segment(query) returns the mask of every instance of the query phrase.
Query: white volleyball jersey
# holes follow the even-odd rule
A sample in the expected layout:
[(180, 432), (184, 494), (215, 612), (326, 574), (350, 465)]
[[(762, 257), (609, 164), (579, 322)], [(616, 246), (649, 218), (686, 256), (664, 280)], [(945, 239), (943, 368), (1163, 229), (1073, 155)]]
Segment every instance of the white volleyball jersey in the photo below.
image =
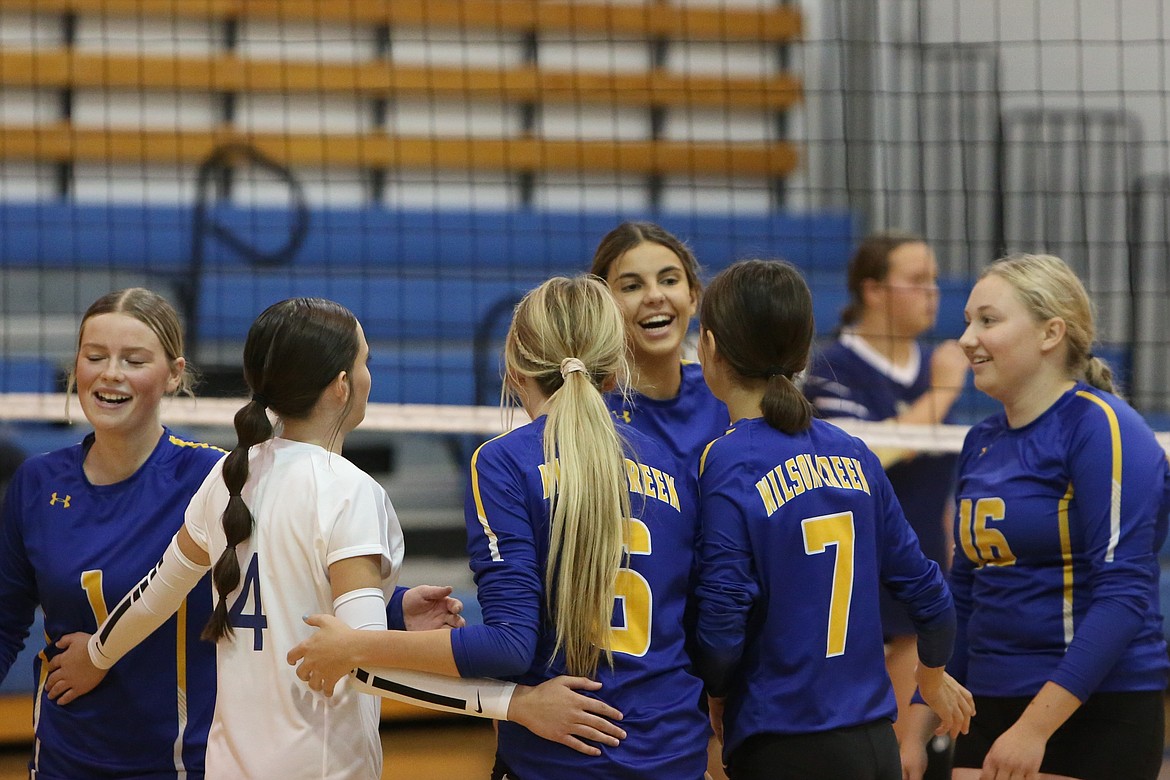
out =
[[(342, 685), (330, 699), (310, 690), (286, 661), (288, 651), (316, 630), (302, 622), (305, 615), (332, 612), (333, 597), (327, 570), (333, 562), (354, 556), (381, 555), (383, 589), (388, 598), (397, 580), (403, 555), (402, 531), (388, 496), (377, 482), (341, 456), (311, 444), (276, 438), (253, 447), (243, 497), (255, 519), (252, 535), (236, 548), (241, 570), (240, 586), (227, 598), (234, 635), (217, 642), (218, 696), (207, 749), (207, 778), (227, 778), (380, 778), (379, 700)], [(227, 546), (221, 519), (228, 500), (219, 462), (192, 500), (184, 521), (189, 532), (215, 562)]]

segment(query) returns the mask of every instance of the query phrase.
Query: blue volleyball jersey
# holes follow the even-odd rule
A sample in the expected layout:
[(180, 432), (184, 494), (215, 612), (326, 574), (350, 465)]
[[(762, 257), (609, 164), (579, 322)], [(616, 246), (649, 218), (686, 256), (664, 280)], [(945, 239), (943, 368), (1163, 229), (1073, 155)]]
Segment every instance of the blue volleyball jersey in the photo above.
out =
[(625, 399), (620, 393), (607, 393), (606, 402), (615, 418), (664, 443), (672, 454), (695, 475), (698, 470), (698, 460), (707, 444), (724, 433), (729, 426), (729, 414), (724, 403), (712, 395), (704, 380), (700, 364), (684, 361), (681, 367), (682, 377), (678, 395), (671, 399), (657, 400), (632, 390)]
[(951, 611), (951, 598), (937, 565), (923, 555), (875, 455), (859, 440), (824, 421), (814, 419), (808, 431), (788, 436), (758, 418), (739, 421), (728, 434), (712, 443), (703, 456), (700, 481), (702, 533), (697, 640), (702, 671), (712, 695), (725, 695), (725, 757), (751, 735), (762, 733), (795, 734), (820, 732), (896, 716), (895, 700), (885, 668), (883, 637), (878, 608), (879, 583), (884, 584), (906, 605), (918, 625), (929, 623)]
[[(801, 388), (820, 417), (854, 419), (877, 422), (897, 417), (922, 396), (931, 386), (930, 362), (932, 350), (918, 346), (916, 363), (901, 372), (856, 336), (847, 333), (816, 354)], [(957, 459), (954, 453), (917, 453), (914, 457), (891, 464), (886, 472), (896, 495), (927, 556), (941, 565), (945, 561), (949, 545), (943, 518), (954, 485)], [(887, 595), (882, 603), (887, 636), (912, 634), (912, 626), (903, 609)]]
[(43, 646), (34, 663), (36, 744), (31, 766), (37, 778), (151, 778), (203, 777), (205, 748), (215, 700), (215, 646), (198, 638), (213, 608), (208, 577), (201, 581), (180, 611), (118, 664), (92, 692), (63, 707), (49, 700), (44, 691), (45, 664), (57, 639), (70, 632), (94, 632), (110, 608), (156, 564), (182, 523), (189, 500), (224, 452), (204, 444), (186, 441), (166, 430), (151, 456), (131, 477), (113, 485), (92, 485), (81, 468), (93, 434), (81, 444), (28, 459), (10, 482), (0, 532), (0, 676), (28, 671), (9, 669), (27, 637), (38, 604), (44, 609), (45, 636), (32, 639)]
[(848, 418), (872, 421), (880, 421), (897, 416), (927, 391), (931, 384), (930, 363), (932, 350), (916, 344), (914, 351), (916, 357), (904, 370), (894, 366), (859, 337), (846, 332), (838, 340), (815, 352), (804, 380), (803, 390), (822, 418)]
[[(618, 747), (601, 747), (601, 757), (589, 757), (540, 737), (511, 722), (499, 725), (499, 753), (517, 776), (526, 780), (561, 778), (671, 778), (699, 780), (706, 772), (709, 725), (698, 707), (702, 688), (685, 651), (684, 615), (696, 553), (697, 501), (695, 481), (659, 443), (635, 430), (621, 429), (628, 443), (626, 467), (633, 516), (627, 565), (619, 574), (613, 624), (616, 630), (612, 670), (603, 658), (595, 677), (604, 685), (595, 695), (622, 712), (627, 737)], [(550, 537), (548, 492), (553, 478), (543, 464), (542, 445), (545, 417), (481, 445), (472, 459), (467, 503), (468, 547), (485, 624), (453, 631), (453, 650), (463, 676), (502, 676), (513, 666), (512, 680), (533, 686), (565, 672), (563, 657), (552, 657), (556, 631), (547, 612), (543, 586)], [(519, 664), (500, 663), (501, 656), (519, 653)], [(511, 647), (513, 652), (500, 654), (500, 645)]]
[(1084, 701), (1094, 691), (1145, 691), (1165, 689), (1168, 668), (1159, 601), (1157, 552), (1166, 538), (1170, 483), (1166, 456), (1148, 426), (1134, 410), (1116, 396), (1079, 383), (1032, 423), (1013, 430), (1002, 413), (970, 429), (960, 457), (952, 584), (959, 621), (953, 672), (975, 694), (994, 696), (1032, 696), (1050, 679)]

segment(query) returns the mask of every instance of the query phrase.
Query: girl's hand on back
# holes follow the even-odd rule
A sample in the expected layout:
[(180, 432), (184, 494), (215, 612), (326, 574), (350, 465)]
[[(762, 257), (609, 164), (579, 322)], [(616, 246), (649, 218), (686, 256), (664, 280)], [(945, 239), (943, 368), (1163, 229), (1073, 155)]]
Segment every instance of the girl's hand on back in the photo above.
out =
[(290, 650), (287, 656), (288, 664), (297, 666), (296, 675), (314, 690), (331, 695), (338, 681), (348, 675), (357, 665), (351, 655), (352, 639), (358, 632), (333, 615), (320, 614), (304, 617), (305, 623), (319, 629), (308, 638)]
[(602, 701), (578, 692), (579, 690), (594, 691), (601, 689), (601, 683), (584, 677), (558, 676), (533, 687), (520, 685), (516, 687), (509, 706), (508, 719), (523, 726), (538, 736), (567, 746), (585, 755), (596, 756), (602, 754), (599, 748), (583, 740), (613, 747), (626, 737), (626, 732), (611, 721), (621, 721), (622, 713)]

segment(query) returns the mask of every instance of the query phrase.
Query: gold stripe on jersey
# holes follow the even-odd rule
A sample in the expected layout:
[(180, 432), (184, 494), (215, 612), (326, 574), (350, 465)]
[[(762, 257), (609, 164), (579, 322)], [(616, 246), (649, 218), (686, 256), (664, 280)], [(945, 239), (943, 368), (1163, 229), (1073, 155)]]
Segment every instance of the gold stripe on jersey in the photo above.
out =
[(1122, 461), (1120, 427), (1114, 410), (1101, 399), (1091, 393), (1082, 390), (1077, 392), (1077, 395), (1094, 403), (1104, 411), (1110, 428), (1111, 444), (1112, 476), (1110, 510), (1110, 537), (1104, 560), (1111, 563), (1114, 559), (1115, 551), (1120, 536)]
[(870, 488), (861, 463), (855, 458), (839, 456), (819, 456), (803, 453), (787, 459), (757, 480), (755, 485), (769, 517), (788, 501), (806, 492), (827, 486), (842, 489), (858, 490), (870, 495)]
[(95, 618), (97, 625), (101, 625), (108, 616), (108, 610), (104, 599), (103, 580), (103, 573), (101, 569), (83, 571), (81, 578), (81, 584)]
[(174, 746), (174, 766), (181, 777), (186, 775), (183, 754), (185, 732), (188, 722), (187, 699), (187, 602), (185, 598), (176, 614), (176, 673), (177, 691), (176, 704), (177, 734)]
[(479, 485), (478, 468), (478, 457), (484, 445), (480, 445), (475, 451), (472, 457), (470, 467), (472, 492), (477, 514), (477, 518), (488, 539), (490, 555), (493, 561), (503, 561), (499, 551), (498, 539), (488, 522), (483, 504)]
[[(39, 769), (39, 756), (41, 745), (39, 723), (41, 715), (45, 687), (48, 674), (48, 658), (44, 649), (37, 653), (40, 663), (40, 671), (33, 703), (33, 718), (34, 750), (33, 765), (30, 776), (35, 777)], [(43, 635), (46, 648), (53, 642), (45, 631)]]
[(217, 446), (203, 442), (194, 442), (181, 439), (172, 434), (168, 436), (168, 441), (175, 446), (200, 449), (208, 449), (217, 451), (226, 454), (228, 451)]
[(1068, 513), (1070, 503), (1074, 495), (1073, 485), (1070, 483), (1066, 492), (1058, 504), (1058, 524), (1062, 559), (1063, 563), (1063, 595), (1062, 616), (1064, 641), (1067, 647), (1072, 641), (1074, 632), (1073, 613), (1073, 594), (1074, 574), (1071, 535)]
[[(719, 439), (714, 439), (705, 446), (700, 459), (699, 470), (699, 475), (702, 476), (704, 469), (705, 471), (706, 460), (711, 447)], [(736, 429), (733, 427), (728, 429), (724, 436), (731, 433)]]

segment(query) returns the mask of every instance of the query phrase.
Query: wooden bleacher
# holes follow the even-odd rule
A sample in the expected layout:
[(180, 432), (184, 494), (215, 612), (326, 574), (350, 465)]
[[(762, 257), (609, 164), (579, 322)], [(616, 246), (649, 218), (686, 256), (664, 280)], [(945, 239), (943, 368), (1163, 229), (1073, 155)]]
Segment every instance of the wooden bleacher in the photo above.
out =
[[(656, 69), (623, 74), (567, 71), (526, 65), (510, 68), (405, 66), (389, 62), (319, 63), (241, 58), (227, 53), (203, 56), (125, 55), (76, 51), (69, 47), (44, 51), (6, 49), (0, 55), (0, 86), (63, 90), (88, 89), (205, 93), (357, 94), (365, 97), (422, 96), (433, 100), (488, 101), (519, 105), (564, 104), (619, 107), (728, 108), (775, 112), (787, 110), (800, 100), (800, 82), (790, 73), (756, 78), (693, 76)], [(800, 160), (796, 147), (784, 140), (771, 142), (549, 139), (522, 134), (504, 138), (416, 136), (379, 132), (357, 134), (270, 132), (246, 132), (233, 126), (155, 131), (134, 127), (86, 127), (65, 121), (36, 125), (0, 124), (0, 159), (59, 163), (194, 164), (224, 143), (245, 142), (284, 165), (476, 171), (606, 173), (695, 176), (716, 175), (781, 178), (795, 171)], [(169, 18), (420, 26), (426, 29), (527, 32), (536, 35), (603, 35), (645, 40), (665, 39), (786, 43), (800, 34), (800, 14), (792, 7), (758, 10), (675, 7), (662, 3), (634, 6), (589, 2), (494, 0), (424, 1), (248, 0), (10, 0), (4, 9), (106, 17)]]

